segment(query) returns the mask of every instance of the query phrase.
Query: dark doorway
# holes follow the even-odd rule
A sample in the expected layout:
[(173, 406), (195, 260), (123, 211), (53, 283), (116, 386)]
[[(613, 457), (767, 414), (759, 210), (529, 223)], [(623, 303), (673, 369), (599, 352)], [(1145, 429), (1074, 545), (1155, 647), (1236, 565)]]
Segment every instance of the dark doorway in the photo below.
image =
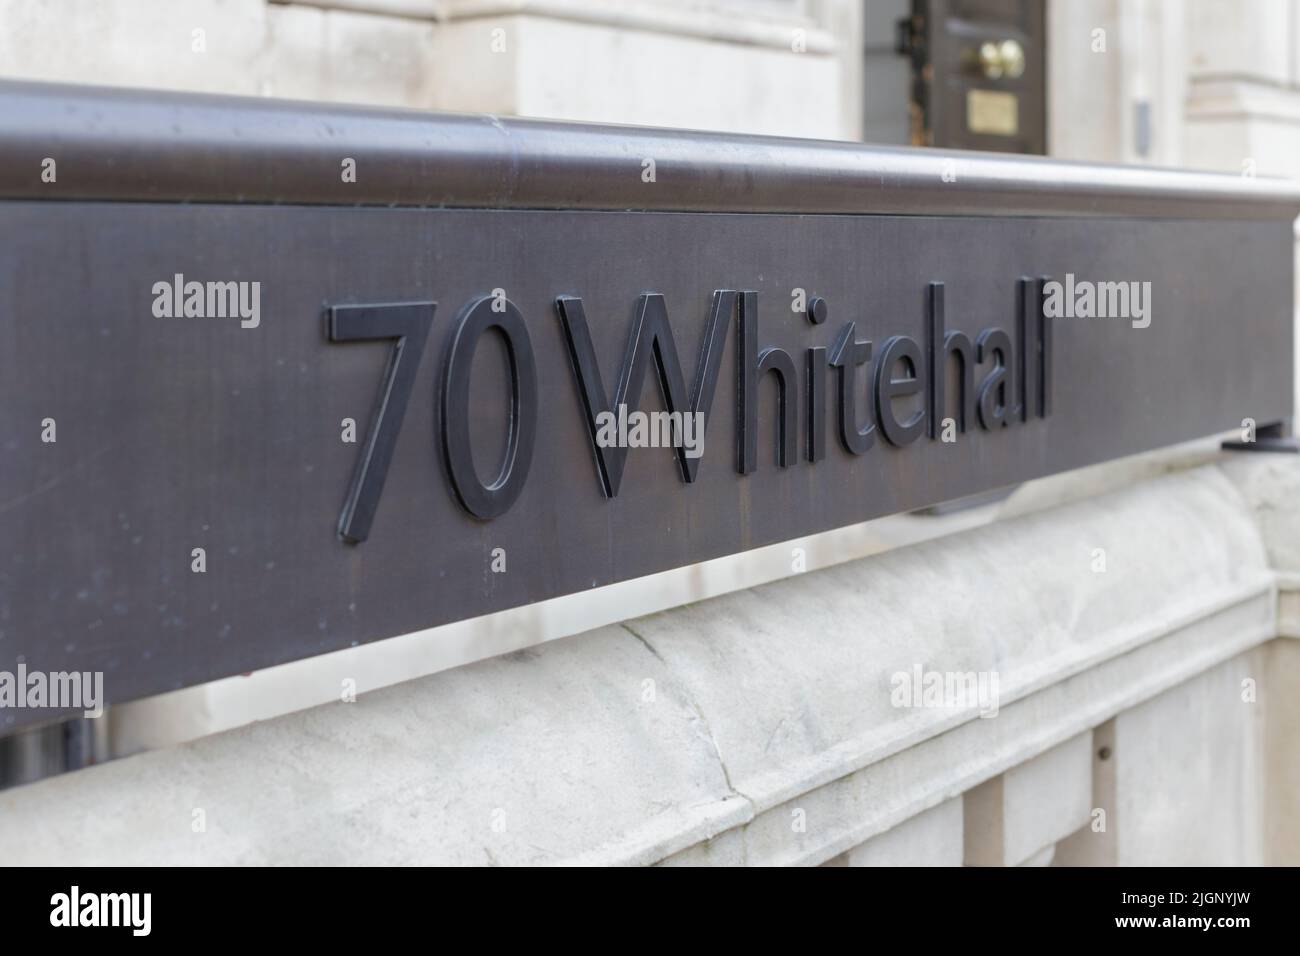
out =
[(911, 58), (911, 141), (914, 145), (1041, 154), (1046, 153), (1045, 78), (1045, 13), (1043, 0), (913, 0), (911, 15), (898, 23), (897, 49)]

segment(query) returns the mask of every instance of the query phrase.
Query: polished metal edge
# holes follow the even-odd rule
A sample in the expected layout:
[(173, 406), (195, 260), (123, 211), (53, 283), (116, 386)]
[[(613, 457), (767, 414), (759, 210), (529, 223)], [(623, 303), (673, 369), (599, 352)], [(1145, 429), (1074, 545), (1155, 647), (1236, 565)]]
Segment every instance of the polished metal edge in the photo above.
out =
[[(871, 146), (853, 143), (383, 109), (243, 97), (0, 81), (0, 198), (26, 199), (770, 213), (1227, 219), (1294, 219), (1300, 212), (1300, 185), (1287, 180), (1062, 161), (1017, 155)], [(344, 160), (355, 160), (355, 182), (344, 181)], [(41, 173), (54, 161), (54, 182)]]

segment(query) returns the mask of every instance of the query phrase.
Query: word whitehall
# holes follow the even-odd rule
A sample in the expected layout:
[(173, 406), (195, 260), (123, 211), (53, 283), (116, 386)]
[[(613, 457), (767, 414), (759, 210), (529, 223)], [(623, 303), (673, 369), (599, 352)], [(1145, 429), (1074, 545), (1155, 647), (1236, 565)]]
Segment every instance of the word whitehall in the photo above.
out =
[[(850, 458), (869, 454), (879, 442), (900, 449), (921, 440), (952, 442), (970, 430), (996, 431), (1050, 416), (1053, 390), (1053, 323), (1043, 307), (1047, 277), (1016, 279), (1014, 305), (1006, 327), (989, 326), (972, 335), (946, 325), (944, 282), (929, 282), (920, 337), (891, 334), (878, 341), (862, 337), (856, 319), (846, 321), (815, 344), (789, 350), (760, 341), (758, 291), (716, 288), (697, 340), (694, 377), (688, 382), (664, 295), (644, 292), (637, 299), (611, 396), (607, 390), (582, 297), (561, 294), (554, 301), (600, 489), (606, 498), (618, 497), (630, 447), (672, 448), (683, 483), (695, 482), (704, 456), (703, 435), (718, 414), (734, 421), (734, 469), (743, 476), (759, 470), (759, 428), (774, 432), (777, 468), (814, 465), (830, 456), (835, 438)], [(538, 374), (531, 336), (517, 304), (484, 294), (468, 301), (458, 314), (443, 365), (440, 407), (441, 444), (453, 493), (467, 513), (491, 521), (508, 511), (526, 483), (538, 437)], [(415, 375), (394, 372), (402, 361), (418, 365), (436, 304), (385, 307), (333, 307), (327, 333), (335, 343), (388, 337), (397, 340), (374, 426), (376, 435), (399, 429)], [(512, 414), (506, 424), (507, 454), (501, 471), (489, 486), (477, 473), (471, 452), (470, 370), (479, 339), (493, 328), (502, 335), (510, 356)], [(381, 493), (387, 464), (362, 459), (339, 519), (339, 534), (348, 544), (365, 541)], [(666, 411), (647, 414), (638, 409), (645, 389), (656, 385)], [(724, 346), (734, 340), (734, 385), (722, 386)], [(760, 386), (775, 391), (774, 416), (760, 425)], [(829, 307), (820, 297), (810, 324), (824, 329)], [(714, 408), (715, 395), (734, 401), (730, 413)]]
[(241, 328), (257, 328), (260, 323), (260, 281), (237, 281), (185, 281), (183, 274), (177, 273), (171, 283), (160, 281), (153, 284), (152, 291), (155, 297), (152, 310), (154, 316), (160, 318), (241, 318)]

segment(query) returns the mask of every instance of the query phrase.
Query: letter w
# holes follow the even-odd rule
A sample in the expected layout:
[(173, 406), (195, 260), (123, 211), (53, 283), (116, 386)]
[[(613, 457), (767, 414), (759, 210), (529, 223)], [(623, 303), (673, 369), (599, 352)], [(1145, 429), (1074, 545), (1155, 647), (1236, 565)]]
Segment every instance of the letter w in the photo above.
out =
[[(670, 413), (699, 413), (706, 426), (715, 390), (729, 321), (735, 310), (737, 294), (734, 290), (714, 291), (710, 315), (702, 335), (694, 381), (688, 401), (684, 378), (663, 295), (657, 293), (643, 294), (639, 299), (612, 406), (607, 398), (581, 298), (564, 296), (556, 299), (556, 307), (566, 339), (604, 496), (612, 498), (617, 495), (627, 456), (626, 446), (603, 447), (598, 440), (598, 415), (607, 411), (617, 416), (620, 405), (634, 411), (638, 405), (648, 365), (653, 358), (664, 403)], [(701, 458), (689, 458), (679, 436), (675, 451), (683, 482), (694, 482)]]

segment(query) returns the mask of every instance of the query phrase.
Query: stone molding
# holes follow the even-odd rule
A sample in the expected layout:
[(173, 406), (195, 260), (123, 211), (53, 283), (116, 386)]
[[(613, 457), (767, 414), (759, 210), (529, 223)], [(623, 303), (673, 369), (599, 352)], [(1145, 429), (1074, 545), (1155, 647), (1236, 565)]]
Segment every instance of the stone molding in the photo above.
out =
[[(1269, 543), (1296, 539), (1300, 525), (1293, 487), (1300, 483), (1300, 460), (1254, 454), (1160, 477), (1085, 500), (621, 624), (336, 703), (0, 793), (0, 838), (10, 862), (115, 863), (822, 863), (1282, 633), (1278, 594), (1293, 594), (1292, 558)], [(998, 716), (892, 707), (889, 676), (919, 661), (932, 670), (999, 670), (1003, 687)], [(201, 806), (210, 822), (207, 835), (190, 832), (190, 813)], [(1089, 569), (1096, 547), (1107, 552), (1107, 572)], [(790, 826), (797, 812), (809, 822), (801, 833)]]
[(658, 33), (724, 42), (786, 49), (792, 53), (798, 30), (806, 53), (832, 54), (839, 48), (835, 36), (802, 13), (802, 3), (789, 3), (789, 12), (782, 11), (779, 5), (731, 4), (715, 2), (669, 3), (634, 0), (601, 3), (594, 0), (291, 0), (296, 4), (355, 12), (448, 22), (474, 19), (529, 16), (618, 29), (631, 32)]

